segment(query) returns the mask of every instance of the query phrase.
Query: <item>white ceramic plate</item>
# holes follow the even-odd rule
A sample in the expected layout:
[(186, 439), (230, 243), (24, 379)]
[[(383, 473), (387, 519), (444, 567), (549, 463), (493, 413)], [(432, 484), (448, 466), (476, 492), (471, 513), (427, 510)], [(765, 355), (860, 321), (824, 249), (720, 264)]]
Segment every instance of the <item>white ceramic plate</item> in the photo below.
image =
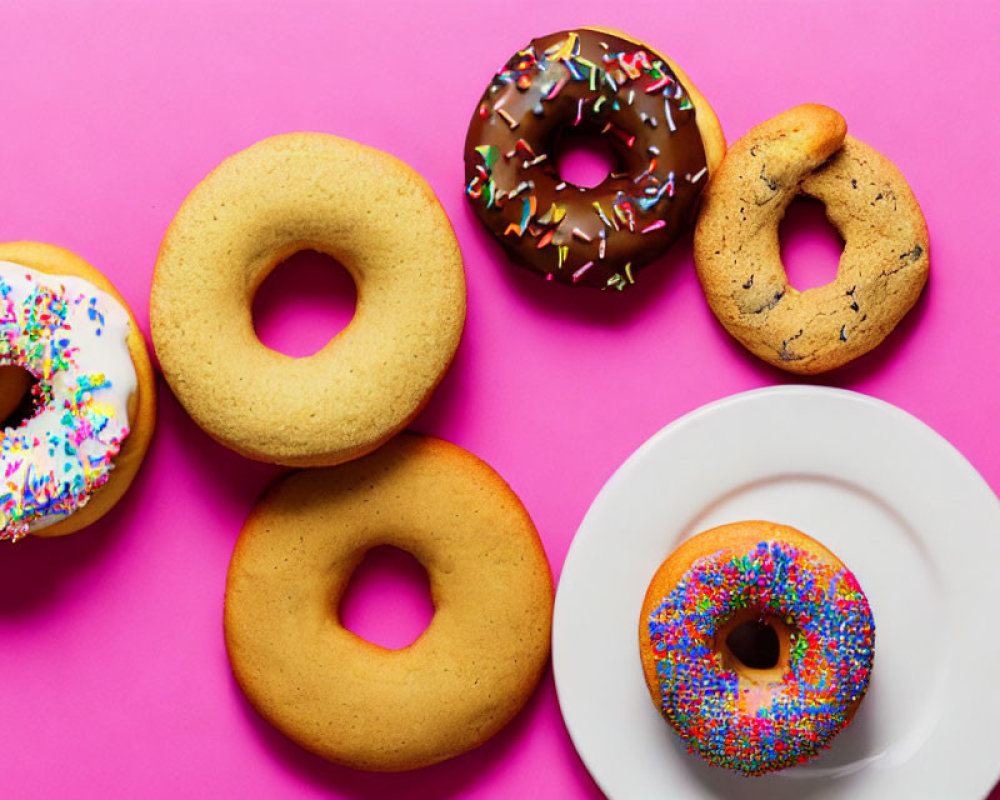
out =
[[(997, 621), (1000, 574), (1000, 503), (983, 479), (949, 443), (917, 419), (889, 404), (851, 392), (820, 387), (782, 386), (737, 395), (698, 409), (657, 433), (622, 465), (596, 497), (569, 550), (557, 593), (553, 631), (554, 672), (562, 712), (576, 748), (598, 784), (611, 798), (809, 798), (984, 798), (1000, 774), (1000, 641)], [(637, 646), (638, 617), (645, 590), (659, 564), (681, 541), (711, 526), (744, 519), (765, 519), (798, 527), (830, 547), (856, 575), (870, 601), (876, 623), (876, 653), (870, 689), (853, 722), (821, 756), (808, 764), (751, 780), (712, 766), (689, 754), (652, 704), (644, 682)]]

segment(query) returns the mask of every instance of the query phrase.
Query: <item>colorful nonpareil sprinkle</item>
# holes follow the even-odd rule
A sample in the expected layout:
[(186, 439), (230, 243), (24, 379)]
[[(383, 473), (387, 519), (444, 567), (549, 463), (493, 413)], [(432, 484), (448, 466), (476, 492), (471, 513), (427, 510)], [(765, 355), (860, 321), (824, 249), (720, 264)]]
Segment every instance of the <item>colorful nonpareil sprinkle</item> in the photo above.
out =
[[(478, 215), (516, 261), (559, 281), (620, 290), (634, 283), (633, 273), (665, 250), (689, 226), (702, 185), (686, 182), (678, 188), (673, 176), (698, 174), (706, 168), (705, 150), (688, 96), (664, 58), (646, 47), (606, 32), (583, 29), (541, 37), (513, 55), (495, 76), (477, 106), (466, 142), (466, 192)], [(603, 138), (617, 154), (619, 165), (599, 186), (588, 188), (569, 184), (559, 175), (555, 148), (566, 130)]]
[[(845, 724), (845, 713), (866, 692), (872, 667), (875, 628), (868, 602), (852, 573), (828, 564), (798, 548), (779, 542), (763, 542), (741, 556), (725, 551), (698, 560), (650, 616), (648, 628), (661, 694), (661, 712), (691, 749), (713, 763), (753, 776), (811, 759)], [(749, 681), (724, 666), (722, 657), (713, 643), (717, 631), (731, 617), (745, 608), (759, 614), (762, 621), (779, 617), (793, 630), (788, 668), (779, 682), (761, 685)]]
[(128, 432), (127, 402), (137, 383), (126, 341), (130, 318), (119, 302), (81, 278), (48, 275), (13, 264), (0, 261), (0, 365), (16, 365), (28, 371), (37, 381), (32, 390), (35, 414), (16, 427), (5, 428), (0, 436), (0, 468), (4, 474), (0, 494), (0, 539), (18, 539), (31, 530), (53, 524), (86, 504), (94, 490), (107, 481), (114, 461)]

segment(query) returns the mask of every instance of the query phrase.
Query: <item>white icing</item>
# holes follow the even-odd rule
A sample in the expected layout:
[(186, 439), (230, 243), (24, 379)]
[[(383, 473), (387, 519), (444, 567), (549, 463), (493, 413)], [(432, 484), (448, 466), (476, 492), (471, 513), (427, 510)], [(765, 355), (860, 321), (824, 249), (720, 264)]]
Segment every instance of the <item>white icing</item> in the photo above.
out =
[[(127, 342), (131, 322), (127, 310), (113, 297), (82, 278), (47, 274), (0, 260), (0, 364), (16, 364), (30, 370), (51, 392), (51, 400), (40, 413), (15, 429), (4, 429), (0, 444), (0, 538), (16, 538), (29, 530), (38, 530), (58, 522), (86, 504), (92, 491), (106, 481), (123, 439), (128, 433), (127, 403), (138, 384)], [(60, 356), (69, 356), (62, 369), (55, 367)], [(99, 388), (80, 390), (88, 384), (97, 384)], [(33, 302), (40, 296), (45, 300), (40, 306)], [(58, 311), (48, 314), (48, 304)], [(74, 407), (84, 409), (74, 415)]]

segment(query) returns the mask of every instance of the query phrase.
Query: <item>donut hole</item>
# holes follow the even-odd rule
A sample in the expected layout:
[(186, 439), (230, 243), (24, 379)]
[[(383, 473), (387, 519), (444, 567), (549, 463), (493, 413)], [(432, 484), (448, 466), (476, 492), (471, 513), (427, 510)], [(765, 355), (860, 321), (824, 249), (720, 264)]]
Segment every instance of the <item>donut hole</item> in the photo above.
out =
[(4, 429), (16, 429), (41, 411), (39, 381), (29, 370), (17, 365), (2, 365), (0, 369), (0, 417)]
[(772, 669), (778, 664), (780, 656), (780, 642), (777, 630), (765, 621), (757, 620), (749, 620), (736, 626), (730, 631), (725, 640), (726, 647), (735, 659), (747, 668), (758, 670)]
[(310, 356), (320, 350), (349, 325), (355, 314), (357, 302), (357, 290), (351, 274), (332, 257), (310, 250), (304, 250), (296, 253), (276, 266), (259, 286), (253, 300), (252, 315), (256, 335), (266, 347), (293, 357)]
[(581, 188), (592, 188), (599, 185), (620, 167), (620, 160), (606, 140), (598, 135), (571, 130), (561, 135), (557, 141), (554, 148), (557, 169), (562, 180)]
[(827, 218), (824, 204), (818, 200), (800, 195), (793, 199), (786, 212), (779, 229), (781, 258), (790, 285), (800, 291), (828, 284), (836, 278), (840, 260), (844, 247), (844, 240)]
[(391, 546), (377, 546), (368, 551), (352, 575), (339, 604), (338, 617), (343, 627), (371, 643), (389, 649), (401, 649), (413, 643), (427, 628), (434, 614), (426, 570), (411, 554)]

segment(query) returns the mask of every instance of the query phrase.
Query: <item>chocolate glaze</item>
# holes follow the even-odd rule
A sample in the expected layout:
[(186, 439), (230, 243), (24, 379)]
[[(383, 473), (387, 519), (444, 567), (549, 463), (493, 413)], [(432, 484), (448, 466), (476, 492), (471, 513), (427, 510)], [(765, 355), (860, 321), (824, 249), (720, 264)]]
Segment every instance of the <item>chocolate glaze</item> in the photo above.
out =
[[(707, 181), (706, 155), (689, 96), (663, 58), (648, 48), (604, 32), (582, 29), (539, 37), (513, 56), (490, 82), (473, 116), (464, 146), (466, 193), (478, 216), (515, 262), (561, 282), (622, 290), (633, 283), (637, 270), (664, 252), (692, 224), (699, 194)], [(587, 189), (561, 180), (554, 155), (567, 132), (604, 137), (618, 158), (618, 167), (599, 185)]]

